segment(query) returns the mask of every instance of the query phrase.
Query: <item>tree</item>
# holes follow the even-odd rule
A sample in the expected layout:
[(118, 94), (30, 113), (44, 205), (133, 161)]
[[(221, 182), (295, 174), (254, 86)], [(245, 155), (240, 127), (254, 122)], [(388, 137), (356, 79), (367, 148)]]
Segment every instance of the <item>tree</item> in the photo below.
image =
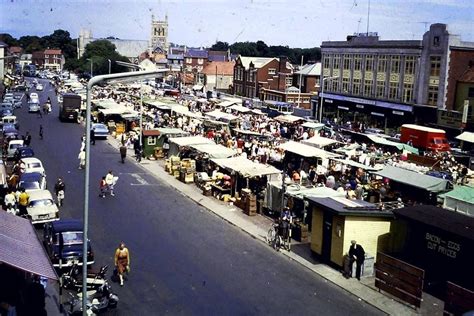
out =
[(41, 39), (37, 36), (21, 36), (18, 41), (20, 46), (25, 50), (25, 53), (32, 53), (33, 51), (42, 50), (43, 48), (41, 41)]
[(214, 45), (212, 45), (210, 49), (212, 50), (223, 51), (227, 51), (229, 48), (229, 44), (227, 42), (217, 41), (216, 42)]
[(7, 33), (4, 33), (0, 34), (0, 41), (2, 41), (7, 44), (7, 45), (11, 47), (12, 46), (18, 46), (18, 40), (9, 34)]

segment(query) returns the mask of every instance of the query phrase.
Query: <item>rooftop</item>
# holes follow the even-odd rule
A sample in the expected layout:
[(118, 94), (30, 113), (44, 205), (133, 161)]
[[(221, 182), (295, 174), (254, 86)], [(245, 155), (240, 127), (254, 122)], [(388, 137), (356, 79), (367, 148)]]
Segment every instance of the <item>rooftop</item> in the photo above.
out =
[(318, 206), (337, 215), (362, 216), (390, 217), (393, 217), (393, 213), (389, 211), (383, 210), (379, 208), (374, 204), (360, 200), (350, 200), (344, 197), (317, 197), (309, 196), (304, 198), (310, 202), (310, 203)]
[(234, 67), (234, 62), (228, 61), (212, 61), (207, 65), (203, 68), (202, 73), (209, 75), (216, 75), (216, 73), (219, 75), (233, 75)]

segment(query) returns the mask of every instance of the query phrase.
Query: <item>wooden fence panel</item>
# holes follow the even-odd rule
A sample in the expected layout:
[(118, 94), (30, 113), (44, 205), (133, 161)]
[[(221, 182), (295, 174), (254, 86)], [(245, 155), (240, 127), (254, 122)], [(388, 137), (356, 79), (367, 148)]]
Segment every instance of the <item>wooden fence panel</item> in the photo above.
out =
[(444, 315), (461, 315), (466, 312), (474, 310), (474, 292), (448, 281), (447, 284), (447, 290), (444, 309)]

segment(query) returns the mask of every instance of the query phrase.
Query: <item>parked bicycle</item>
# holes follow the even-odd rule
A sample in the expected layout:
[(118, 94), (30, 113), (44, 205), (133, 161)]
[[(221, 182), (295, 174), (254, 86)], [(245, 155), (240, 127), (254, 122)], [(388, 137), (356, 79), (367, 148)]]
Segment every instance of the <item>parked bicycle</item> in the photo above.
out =
[(289, 218), (284, 217), (278, 219), (273, 223), (271, 228), (267, 231), (266, 242), (272, 247), (278, 251), (282, 248), (288, 251), (292, 250), (291, 249), (291, 217)]

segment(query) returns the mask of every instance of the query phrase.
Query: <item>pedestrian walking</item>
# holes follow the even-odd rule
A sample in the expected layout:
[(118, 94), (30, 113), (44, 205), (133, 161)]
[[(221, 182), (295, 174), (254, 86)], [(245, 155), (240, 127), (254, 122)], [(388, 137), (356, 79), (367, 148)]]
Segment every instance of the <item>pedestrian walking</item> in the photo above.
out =
[(65, 195), (65, 183), (64, 183), (62, 178), (60, 177), (59, 177), (54, 187), (57, 199), (58, 207), (61, 207), (63, 204), (64, 199)]
[(124, 163), (125, 161), (127, 150), (127, 148), (123, 143), (119, 149), (121, 158), (121, 162)]
[(27, 215), (27, 207), (29, 203), (29, 195), (25, 190), (25, 188), (21, 188), (20, 191), (21, 192), (18, 197), (18, 201), (19, 215), (22, 216)]
[(111, 196), (115, 196), (114, 191), (114, 186), (117, 180), (116, 181), (116, 177), (114, 177), (112, 169), (111, 171), (110, 169), (107, 175), (106, 174), (105, 181), (107, 186), (107, 190), (109, 191)]
[(120, 285), (121, 286), (123, 286), (124, 277), (123, 276), (125, 272), (129, 273), (130, 271), (130, 254), (128, 248), (126, 248), (124, 242), (122, 241), (119, 245), (115, 252), (114, 259), (114, 263), (119, 277)]
[(78, 156), (79, 164), (78, 170), (79, 169), (83, 169), (85, 167), (86, 155), (84, 150), (81, 150)]
[(99, 186), (100, 192), (99, 197), (105, 198), (106, 193), (107, 189), (106, 178), (107, 177), (103, 176), (99, 184)]
[(31, 136), (28, 131), (27, 131), (24, 137), (24, 145), (28, 147), (30, 146), (31, 140)]
[(39, 134), (39, 136), (42, 141), (43, 138), (43, 127), (40, 123)]
[(95, 145), (96, 138), (95, 135), (95, 130), (93, 129), (91, 129), (90, 134), (90, 140), (92, 145)]
[(40, 108), (37, 112), (37, 116), (38, 118), (42, 118), (42, 113)]
[(349, 252), (350, 264), (350, 271), (352, 271), (353, 263), (356, 262), (356, 277), (360, 282), (361, 271), (362, 265), (365, 259), (365, 252), (362, 246), (358, 244), (355, 240), (352, 240)]

